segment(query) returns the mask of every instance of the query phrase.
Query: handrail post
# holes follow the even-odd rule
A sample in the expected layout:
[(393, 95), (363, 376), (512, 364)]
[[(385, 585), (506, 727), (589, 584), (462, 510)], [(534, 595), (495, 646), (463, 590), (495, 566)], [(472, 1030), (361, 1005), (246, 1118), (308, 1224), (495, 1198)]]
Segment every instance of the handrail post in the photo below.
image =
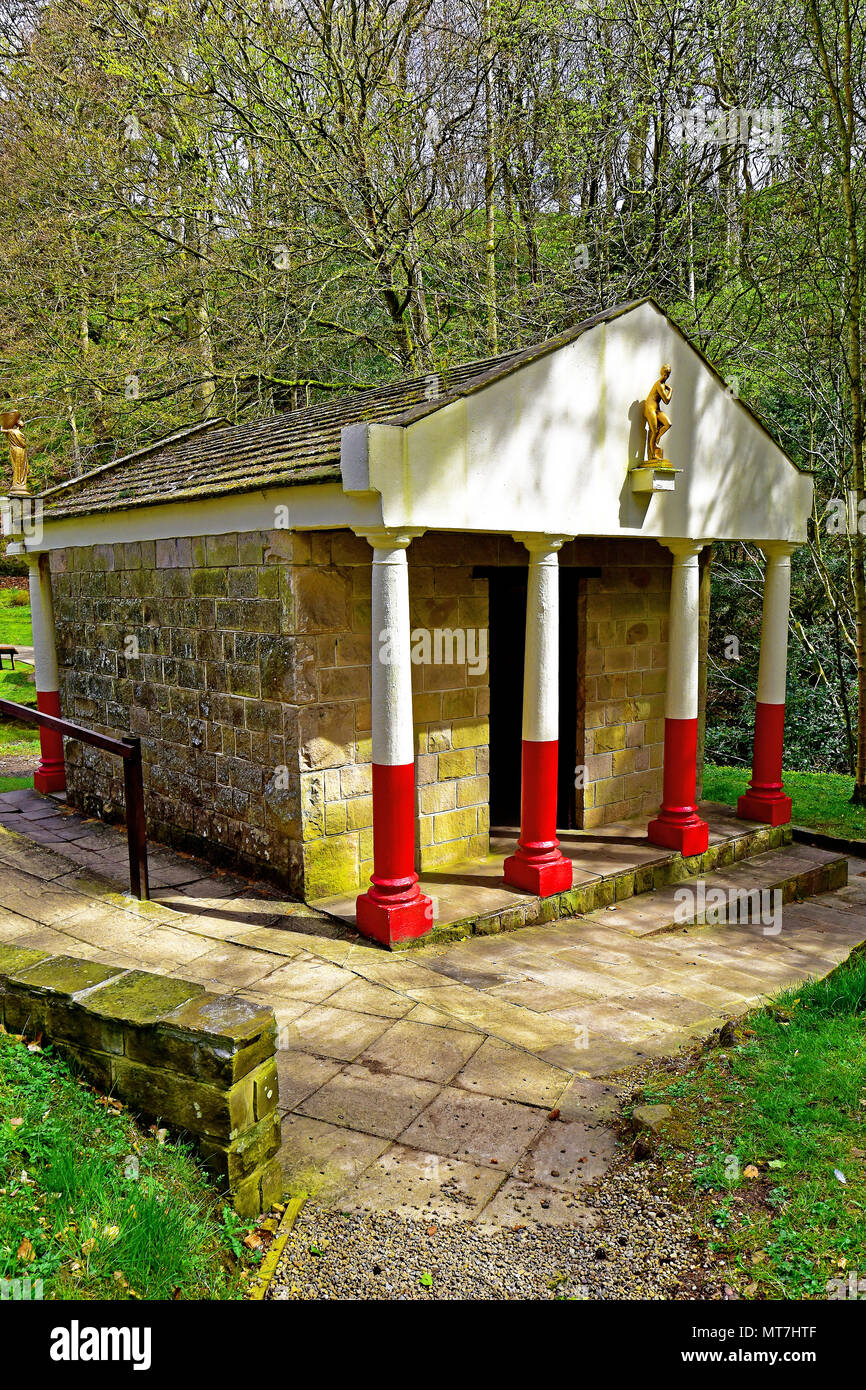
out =
[(148, 867), (141, 745), (139, 737), (126, 736), (120, 741), (131, 750), (123, 759), (127, 831), (131, 893), (140, 900), (145, 901), (149, 899)]
[(84, 728), (66, 719), (0, 698), (0, 715), (6, 715), (55, 731), (62, 736), (74, 738), (121, 758), (123, 762), (131, 894), (144, 902), (149, 899), (147, 848), (141, 744), (137, 736), (125, 736), (119, 739)]

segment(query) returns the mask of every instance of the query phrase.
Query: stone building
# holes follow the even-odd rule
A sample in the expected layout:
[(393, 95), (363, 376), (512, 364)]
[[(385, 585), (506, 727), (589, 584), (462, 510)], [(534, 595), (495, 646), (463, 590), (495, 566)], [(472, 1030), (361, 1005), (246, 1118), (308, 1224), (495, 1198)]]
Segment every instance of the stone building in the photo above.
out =
[[(654, 303), (645, 300), (596, 317), (537, 347), (241, 426), (208, 421), (45, 492), (40, 534), (17, 540), (30, 563), (39, 706), (87, 726), (141, 737), (150, 836), (279, 882), (307, 901), (358, 894), (358, 928), (390, 945), (430, 929), (432, 908), (416, 877), (480, 863), (539, 901), (572, 888), (572, 864), (556, 835), (636, 821), (653, 843), (690, 857), (707, 849), (707, 826), (698, 811), (710, 547), (715, 539), (755, 541), (768, 558), (753, 784), (740, 813), (776, 825), (791, 814), (780, 783), (790, 552), (805, 539), (813, 486)], [(98, 749), (43, 731), (43, 760), (35, 784), (105, 818), (123, 817), (121, 769)], [(673, 395), (663, 460), (646, 462), (643, 401), (668, 362)]]

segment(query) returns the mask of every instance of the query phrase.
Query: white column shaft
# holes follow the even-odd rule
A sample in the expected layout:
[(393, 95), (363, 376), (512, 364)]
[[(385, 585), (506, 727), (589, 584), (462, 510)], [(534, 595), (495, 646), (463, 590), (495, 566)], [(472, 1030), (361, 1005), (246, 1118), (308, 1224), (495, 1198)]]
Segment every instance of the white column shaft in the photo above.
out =
[(671, 586), (665, 714), (668, 719), (695, 719), (698, 715), (699, 606), (700, 578), (698, 556), (702, 547), (693, 543), (670, 545), (674, 558), (671, 576)]
[(760, 703), (773, 704), (785, 704), (786, 676), (791, 578), (791, 547), (765, 549), (766, 557), (757, 698)]
[(558, 738), (559, 652), (559, 582), (557, 549), (531, 551), (528, 575), (522, 733), (524, 741), (547, 742)]
[(375, 538), (372, 568), (372, 744), (373, 762), (380, 765), (399, 766), (414, 763), (411, 662), (411, 636), (406, 546), (386, 538)]
[(48, 557), (43, 555), (28, 555), (32, 629), (33, 637), (36, 690), (42, 692), (59, 690), (59, 681), (52, 595)]

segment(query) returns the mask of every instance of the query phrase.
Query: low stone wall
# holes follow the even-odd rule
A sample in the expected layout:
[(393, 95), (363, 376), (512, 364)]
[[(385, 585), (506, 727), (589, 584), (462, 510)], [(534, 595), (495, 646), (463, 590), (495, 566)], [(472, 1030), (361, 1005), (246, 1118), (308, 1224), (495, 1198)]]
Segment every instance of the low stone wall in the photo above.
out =
[(10, 1033), (42, 1036), (75, 1064), (93, 1085), (127, 1103), (131, 1109), (187, 1133), (196, 1143), (206, 1165), (228, 1189), (236, 1211), (252, 1216), (280, 1199), (278, 1084), (275, 1060), (276, 1024), (272, 1010), (235, 997), (210, 994), (199, 984), (139, 971), (129, 971), (70, 956), (51, 956), (41, 951), (0, 945), (0, 1021)]

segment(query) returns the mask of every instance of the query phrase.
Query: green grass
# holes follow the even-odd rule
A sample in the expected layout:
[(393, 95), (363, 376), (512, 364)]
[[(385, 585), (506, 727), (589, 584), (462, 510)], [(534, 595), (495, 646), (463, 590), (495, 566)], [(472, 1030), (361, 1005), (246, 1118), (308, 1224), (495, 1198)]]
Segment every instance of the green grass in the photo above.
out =
[[(0, 718), (0, 758), (14, 756), (30, 756), (37, 755), (39, 751), (39, 729), (37, 725), (17, 719)], [(33, 702), (35, 706), (35, 689)], [(19, 703), (26, 703), (22, 699)]]
[(0, 1032), (0, 1278), (42, 1278), (45, 1298), (102, 1299), (220, 1299), (241, 1297), (247, 1270), (240, 1257), (256, 1262), (241, 1242), (248, 1229), (220, 1199), (186, 1147), (136, 1127), (129, 1114), (108, 1098), (97, 1096), (49, 1049), (43, 1050)]
[(647, 1100), (674, 1106), (673, 1147), (665, 1151), (674, 1168), (678, 1159), (691, 1163), (690, 1180), (700, 1208), (699, 1232), (726, 1264), (730, 1281), (744, 1297), (826, 1299), (828, 1281), (856, 1271), (866, 1279), (866, 1163), (863, 1150), (866, 1115), (866, 953), (855, 954), (828, 978), (779, 995), (771, 1005), (749, 1016), (737, 1046), (708, 1053), (675, 1081), (660, 1073), (644, 1088)]
[(30, 706), (36, 706), (36, 688), (32, 666), (20, 666), (16, 665), (14, 672), (5, 666), (0, 672), (0, 699), (4, 699)]
[[(0, 645), (32, 646), (32, 638), (30, 605), (26, 590), (12, 589), (0, 589)], [(5, 666), (0, 672), (0, 698), (35, 706), (36, 698), (32, 667), (17, 667), (14, 671)], [(4, 749), (4, 729), (0, 728), (0, 755), (11, 750)], [(23, 597), (28, 600), (23, 604), (16, 601)], [(38, 734), (34, 727), (33, 731), (38, 741)]]
[[(793, 823), (849, 839), (866, 839), (866, 808), (850, 805), (854, 781), (852, 777), (839, 774), (784, 771), (785, 792), (793, 799)], [(703, 799), (736, 806), (737, 797), (746, 790), (750, 775), (748, 770), (706, 764), (704, 770)]]
[(32, 645), (31, 612), (29, 602), (21, 604), (16, 597), (23, 595), (28, 598), (26, 590), (8, 588), (0, 589), (0, 645)]

